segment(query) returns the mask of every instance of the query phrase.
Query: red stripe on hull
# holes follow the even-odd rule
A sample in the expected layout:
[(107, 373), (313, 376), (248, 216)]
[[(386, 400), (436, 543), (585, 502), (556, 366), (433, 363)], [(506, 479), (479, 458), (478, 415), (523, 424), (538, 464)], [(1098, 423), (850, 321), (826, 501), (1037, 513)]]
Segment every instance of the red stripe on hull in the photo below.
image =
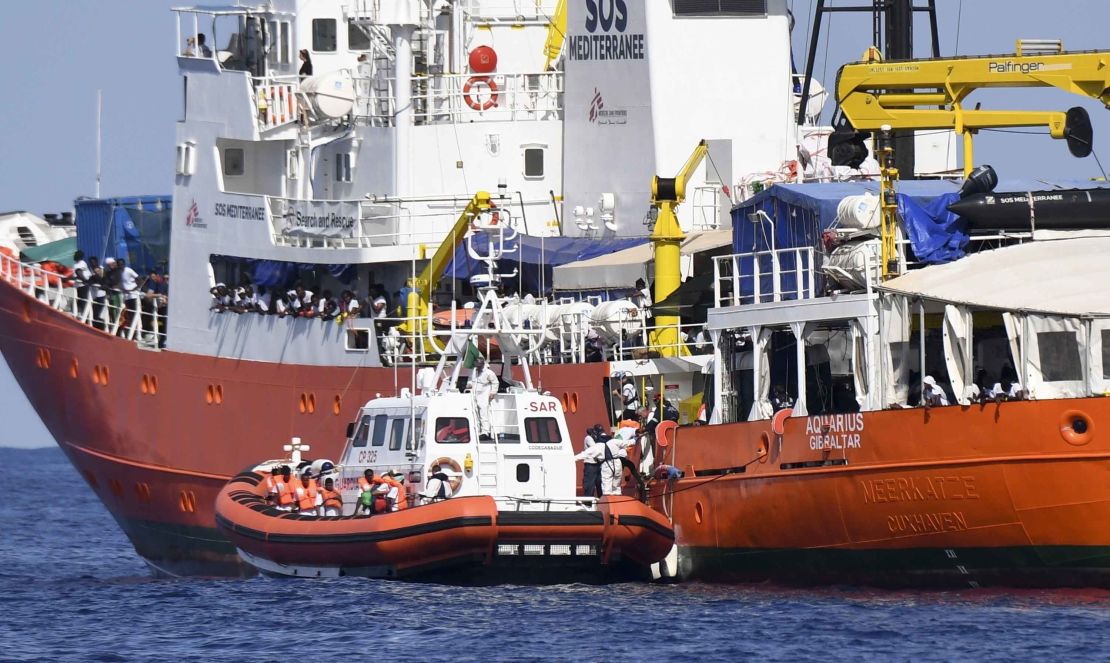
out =
[[(221, 573), (236, 562), (232, 548), (216, 531), (213, 508), (217, 493), (227, 479), (254, 463), (280, 454), (280, 446), (295, 435), (309, 441), (318, 457), (335, 458), (342, 450), (346, 426), (365, 402), (377, 394), (393, 395), (409, 381), (396, 385), (394, 369), (325, 367), (243, 361), (165, 351), (148, 351), (82, 324), (0, 280), (0, 348), (15, 377), (50, 433), (122, 526), (139, 553), (156, 565), (174, 563), (174, 568), (195, 568), (191, 562), (212, 563), (213, 570)], [(566, 414), (573, 431), (607, 420), (603, 385), (609, 370), (607, 362), (583, 365), (545, 366), (533, 374), (550, 393), (578, 405)], [(301, 394), (314, 395), (315, 412), (301, 413)], [(208, 397), (218, 387), (219, 399)], [(132, 528), (124, 523), (145, 523)]]

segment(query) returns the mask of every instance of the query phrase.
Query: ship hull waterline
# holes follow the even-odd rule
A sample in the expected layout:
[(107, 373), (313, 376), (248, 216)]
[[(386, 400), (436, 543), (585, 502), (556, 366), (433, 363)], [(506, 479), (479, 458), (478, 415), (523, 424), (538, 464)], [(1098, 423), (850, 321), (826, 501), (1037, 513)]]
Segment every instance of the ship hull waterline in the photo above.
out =
[[(313, 457), (335, 459), (344, 446), (346, 426), (364, 403), (378, 395), (394, 395), (409, 384), (406, 372), (383, 367), (369, 368), (329, 367), (265, 363), (142, 349), (132, 342), (101, 333), (0, 280), (0, 350), (24, 393), (56, 442), (114, 518), (155, 575), (230, 576), (254, 574), (215, 525), (214, 506), (218, 492), (230, 478), (259, 459), (280, 455), (281, 445), (296, 435), (311, 444)], [(608, 363), (549, 365), (533, 371), (543, 388), (575, 407), (565, 413), (572, 431), (607, 420), (605, 391)], [(314, 408), (302, 407), (310, 395)]]

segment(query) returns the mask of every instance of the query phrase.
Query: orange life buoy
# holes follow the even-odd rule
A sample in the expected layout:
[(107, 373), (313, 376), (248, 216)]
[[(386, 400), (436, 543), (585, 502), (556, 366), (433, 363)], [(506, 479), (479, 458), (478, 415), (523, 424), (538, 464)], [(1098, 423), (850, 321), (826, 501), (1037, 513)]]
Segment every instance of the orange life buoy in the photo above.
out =
[[(468, 106), (477, 111), (486, 111), (498, 105), (499, 94), (497, 84), (488, 76), (472, 76), (464, 85), (462, 91), (464, 96), (464, 100)], [(475, 97), (471, 95), (471, 91), (475, 85), (484, 85), (488, 87), (489, 91), (489, 98), (480, 103)]]
[(453, 494), (457, 493), (463, 478), (463, 473), (461, 465), (455, 460), (449, 457), (440, 457), (428, 466), (440, 465), (441, 469), (450, 469), (454, 475), (450, 477), (450, 486)]

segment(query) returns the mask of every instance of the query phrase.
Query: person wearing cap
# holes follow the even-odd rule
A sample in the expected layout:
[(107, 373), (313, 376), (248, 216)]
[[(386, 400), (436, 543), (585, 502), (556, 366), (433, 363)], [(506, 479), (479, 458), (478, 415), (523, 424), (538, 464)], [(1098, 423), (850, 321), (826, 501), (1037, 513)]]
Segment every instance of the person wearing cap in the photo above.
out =
[(216, 284), (210, 291), (213, 299), (209, 310), (215, 310), (221, 312), (231, 306), (231, 296), (225, 284), (221, 282)]
[(334, 480), (329, 477), (324, 482), (324, 486), (320, 493), (322, 500), (322, 505), (323, 515), (329, 517), (342, 515), (343, 502), (341, 493), (334, 489)]
[(382, 475), (379, 490), (379, 494), (383, 495), (386, 501), (388, 511), (395, 511), (407, 508), (407, 498), (403, 484), (399, 479), (402, 475), (394, 469)]
[(623, 459), (627, 457), (627, 449), (635, 443), (636, 439), (635, 432), (630, 429), (620, 429), (617, 436), (598, 444), (594, 445), (575, 456), (573, 460), (581, 460), (594, 459), (601, 467), (601, 486), (603, 495), (619, 495), (621, 491), (621, 482), (623, 475)]
[(480, 433), (479, 440), (484, 441), (492, 440), (491, 404), (498, 391), (499, 383), (497, 376), (488, 366), (488, 361), (483, 357), (479, 356), (472, 377), (472, 391)]
[(922, 381), (923, 386), (922, 391), (922, 400), (925, 407), (944, 407), (950, 404), (943, 389), (940, 388), (934, 377), (930, 375), (926, 375)]

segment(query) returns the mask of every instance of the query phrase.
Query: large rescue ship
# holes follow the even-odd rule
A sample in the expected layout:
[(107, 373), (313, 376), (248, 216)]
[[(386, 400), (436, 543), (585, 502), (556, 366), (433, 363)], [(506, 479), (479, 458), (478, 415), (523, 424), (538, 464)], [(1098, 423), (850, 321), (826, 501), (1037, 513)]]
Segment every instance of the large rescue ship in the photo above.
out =
[[(538, 354), (537, 383), (563, 402), (571, 431), (610, 419), (610, 377), (634, 371), (641, 386), (667, 372), (668, 396), (686, 400), (700, 393), (706, 356), (683, 358), (648, 348), (652, 329), (631, 297), (637, 277), (652, 281), (644, 253), (608, 255), (645, 242), (651, 229), (648, 185), (654, 172), (677, 169), (699, 137), (708, 136), (710, 159), (690, 178), (691, 204), (678, 212), (682, 231), (692, 234), (681, 255), (687, 274), (702, 266), (706, 250), (727, 251), (730, 207), (764, 182), (835, 172), (824, 158), (800, 167), (797, 144), (819, 155), (828, 130), (799, 126), (790, 53), (791, 18), (784, 0), (706, 5), (701, 3), (575, 2), (273, 0), (265, 3), (177, 8), (166, 40), (176, 39), (185, 110), (176, 128), (176, 153), (164, 159), (174, 183), (171, 205), (158, 197), (98, 202), (105, 209), (84, 219), (78, 202), (78, 244), (90, 258), (125, 257), (136, 266), (144, 244), (130, 235), (143, 215), (168, 217), (169, 314), (105, 319), (55, 275), (5, 256), (0, 287), (0, 350), (45, 426), (156, 573), (233, 574), (248, 572), (215, 526), (212, 506), (222, 484), (282, 440), (301, 435), (329, 457), (339, 452), (346, 420), (376, 395), (398, 395), (409, 364), (429, 361), (418, 323), (392, 339), (381, 339), (371, 320), (354, 318), (341, 325), (297, 318), (211, 311), (210, 289), (217, 281), (237, 285), (245, 275), (275, 292), (301, 278), (320, 291), (350, 289), (365, 302), (376, 284), (395, 294), (424, 272), (432, 276), (415, 288), (440, 310), (462, 300), (466, 257), (452, 233), (477, 189), (489, 190), (505, 221), (521, 233), (521, 255), (505, 259), (505, 273), (516, 268), (515, 291), (548, 299), (520, 313), (549, 331)], [(604, 262), (570, 270), (564, 289), (551, 271), (558, 255)], [(597, 334), (601, 361), (583, 363), (587, 339)], [(752, 68), (689, 66), (691, 62), (760, 62)], [(820, 99), (801, 110), (807, 118), (820, 110)]]

